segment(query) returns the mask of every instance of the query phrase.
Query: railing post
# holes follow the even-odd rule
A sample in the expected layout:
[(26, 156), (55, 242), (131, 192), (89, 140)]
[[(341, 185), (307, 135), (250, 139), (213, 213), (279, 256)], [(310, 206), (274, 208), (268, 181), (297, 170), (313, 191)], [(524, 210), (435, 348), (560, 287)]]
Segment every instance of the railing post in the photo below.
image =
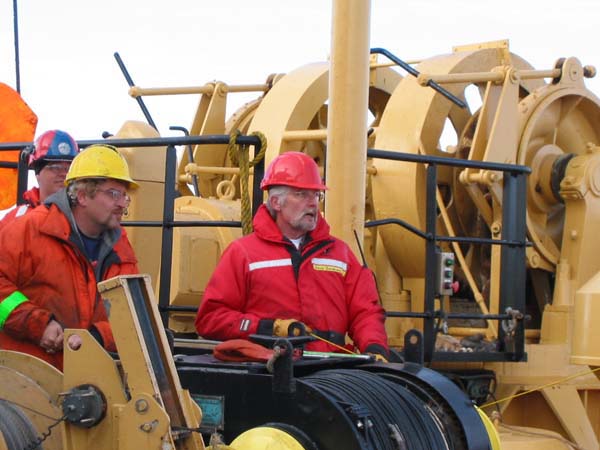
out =
[[(252, 215), (254, 216), (260, 206), (263, 202), (263, 192), (260, 187), (260, 183), (264, 175), (264, 157), (254, 166), (253, 179), (253, 185), (252, 190), (253, 194), (252, 199)], [(262, 150), (261, 145), (254, 145), (254, 158)]]
[[(525, 313), (526, 270), (525, 261), (525, 245), (506, 245), (501, 248), (500, 313), (505, 312), (508, 307), (518, 310), (521, 314)], [(504, 172), (502, 228), (502, 239), (509, 241), (522, 241), (526, 235), (526, 175), (522, 173)], [(519, 320), (513, 336), (510, 340), (501, 326), (499, 329), (499, 340), (503, 345), (502, 351), (515, 352), (514, 357), (517, 361), (522, 359), (524, 355), (524, 320)], [(505, 347), (507, 341), (512, 341), (511, 350)]]
[(426, 233), (427, 237), (425, 242), (426, 248), (425, 263), (424, 312), (429, 315), (423, 319), (424, 356), (424, 360), (428, 362), (432, 360), (435, 347), (436, 331), (435, 326), (435, 285), (430, 281), (435, 279), (436, 267), (436, 233), (437, 209), (436, 200), (437, 178), (437, 168), (436, 164), (428, 164), (426, 176)]
[(159, 309), (163, 324), (167, 329), (168, 325), (169, 313), (168, 309), (170, 302), (171, 274), (172, 270), (171, 265), (172, 261), (173, 245), (173, 229), (172, 224), (174, 221), (174, 207), (176, 179), (176, 170), (177, 160), (176, 149), (174, 145), (168, 145), (166, 153), (165, 176), (165, 187), (163, 209), (163, 217), (161, 255), (159, 294)]

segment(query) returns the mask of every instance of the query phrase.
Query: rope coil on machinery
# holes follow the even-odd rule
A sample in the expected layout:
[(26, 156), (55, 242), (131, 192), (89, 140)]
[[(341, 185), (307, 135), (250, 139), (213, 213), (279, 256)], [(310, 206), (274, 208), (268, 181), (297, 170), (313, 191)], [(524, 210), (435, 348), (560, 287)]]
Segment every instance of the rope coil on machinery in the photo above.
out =
[(342, 369), (322, 371), (301, 379), (309, 385), (333, 397), (346, 411), (371, 447), (378, 450), (395, 450), (399, 449), (424, 450), (448, 450), (449, 446), (439, 420), (425, 404), (406, 388), (367, 371)]
[(263, 159), (266, 152), (267, 145), (266, 138), (261, 132), (252, 132), (250, 136), (257, 136), (261, 142), (261, 146), (260, 150), (253, 160), (249, 162), (249, 148), (245, 145), (241, 146), (235, 142), (241, 134), (240, 130), (236, 130), (231, 133), (227, 152), (230, 159), (233, 164), (238, 166), (240, 170), (240, 183), (241, 191), (240, 195), (241, 205), (241, 218), (243, 234), (246, 235), (252, 232), (252, 213), (248, 186), (249, 176), (249, 169), (254, 166)]

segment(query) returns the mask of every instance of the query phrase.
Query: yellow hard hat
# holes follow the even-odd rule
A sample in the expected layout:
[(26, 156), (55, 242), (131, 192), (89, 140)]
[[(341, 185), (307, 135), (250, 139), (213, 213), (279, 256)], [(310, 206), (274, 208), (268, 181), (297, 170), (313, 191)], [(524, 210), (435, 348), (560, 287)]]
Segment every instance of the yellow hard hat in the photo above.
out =
[(90, 146), (81, 151), (73, 160), (65, 179), (65, 185), (74, 180), (86, 178), (109, 178), (124, 181), (128, 183), (130, 188), (136, 188), (140, 186), (131, 178), (126, 160), (118, 151), (116, 147), (110, 145), (101, 144)]

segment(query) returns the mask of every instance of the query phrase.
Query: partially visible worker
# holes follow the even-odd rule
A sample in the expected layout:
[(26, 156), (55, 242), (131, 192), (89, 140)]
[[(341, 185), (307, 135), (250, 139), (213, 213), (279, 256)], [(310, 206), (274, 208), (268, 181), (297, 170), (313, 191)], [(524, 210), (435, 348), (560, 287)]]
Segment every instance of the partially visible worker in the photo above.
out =
[(389, 352), (384, 324), (384, 312), (379, 303), (374, 277), (370, 270), (361, 265), (347, 244), (331, 235), (329, 226), (319, 210), (319, 204), (327, 188), (321, 178), (318, 166), (312, 158), (301, 152), (286, 152), (274, 159), (268, 167), (260, 187), (268, 192), (266, 203), (259, 208), (253, 220), (254, 232), (233, 242), (223, 254), (207, 286), (195, 322), (198, 334), (206, 339), (226, 340), (241, 338), (247, 339), (251, 334), (283, 336), (294, 335), (303, 329), (336, 345), (317, 340), (307, 344), (306, 349), (320, 351), (340, 351), (339, 346), (345, 346), (345, 334), (349, 335), (355, 347), (362, 353), (372, 353), (380, 359), (388, 359)]
[[(107, 145), (93, 145), (82, 151), (75, 157), (65, 178), (65, 187), (47, 198), (43, 205), (16, 219), (10, 225), (10, 233), (0, 233), (0, 348), (28, 353), (44, 360), (62, 369), (63, 328), (87, 329), (108, 351), (115, 351), (115, 344), (107, 318), (107, 310), (97, 290), (97, 282), (119, 275), (138, 273), (137, 258), (119, 222), (130, 201), (128, 190), (137, 188), (137, 184), (130, 176), (127, 163), (115, 147)], [(81, 344), (81, 338), (74, 334), (68, 344), (76, 350)]]
[(43, 133), (36, 139), (33, 146), (22, 153), (22, 157), (27, 158), (29, 169), (34, 171), (38, 186), (30, 189), (23, 194), (24, 204), (18, 205), (7, 213), (0, 222), (0, 229), (15, 218), (25, 214), (41, 204), (48, 197), (64, 187), (64, 181), (72, 160), (79, 152), (78, 143), (67, 133), (60, 130), (51, 130)]

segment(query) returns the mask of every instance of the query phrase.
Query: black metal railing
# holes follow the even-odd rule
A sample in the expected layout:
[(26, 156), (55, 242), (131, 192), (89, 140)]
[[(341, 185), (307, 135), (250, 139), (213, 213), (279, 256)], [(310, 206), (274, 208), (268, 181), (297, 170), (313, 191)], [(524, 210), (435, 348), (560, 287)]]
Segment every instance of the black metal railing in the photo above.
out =
[[(424, 359), (428, 362), (434, 360), (507, 361), (521, 361), (525, 359), (523, 313), (525, 309), (526, 276), (525, 257), (526, 241), (525, 204), (526, 176), (532, 171), (526, 166), (403, 153), (373, 149), (368, 149), (367, 154), (370, 158), (408, 162), (426, 165), (426, 229), (423, 231), (400, 219), (394, 218), (367, 221), (364, 226), (369, 228), (390, 225), (399, 225), (425, 240), (425, 269), (424, 312), (387, 311), (387, 316), (397, 318), (423, 318)], [(508, 337), (502, 327), (498, 327), (500, 345), (497, 352), (455, 353), (434, 351), (439, 318), (462, 319), (466, 318), (505, 321), (515, 319), (515, 313), (483, 314), (447, 313), (435, 309), (436, 250), (439, 242), (451, 242), (496, 245), (502, 246), (500, 276), (500, 311), (517, 311), (521, 313), (515, 330)], [(502, 239), (490, 239), (475, 237), (451, 237), (438, 235), (436, 231), (437, 211), (436, 197), (437, 181), (437, 169), (438, 165), (501, 171), (505, 174), (503, 181)], [(241, 221), (174, 221), (174, 203), (177, 196), (176, 146), (229, 144), (230, 135), (209, 135), (156, 138), (95, 140), (77, 141), (81, 148), (94, 144), (109, 143), (117, 147), (166, 147), (165, 184), (162, 221), (123, 221), (122, 226), (141, 227), (161, 227), (162, 231), (159, 298), (159, 308), (163, 322), (167, 326), (169, 312), (197, 312), (197, 306), (170, 306), (170, 294), (174, 227), (241, 227)], [(252, 206), (254, 214), (262, 202), (262, 192), (259, 185), (264, 172), (264, 160), (254, 167), (253, 200)], [(255, 154), (259, 153), (261, 144), (259, 137), (239, 135), (236, 140), (237, 144), (254, 147)], [(0, 144), (0, 151), (24, 149), (32, 143)], [(18, 166), (20, 175), (19, 182), (27, 186), (27, 166), (21, 162)], [(2, 167), (17, 167), (16, 163), (5, 163)]]
[[(525, 251), (528, 244), (526, 237), (526, 176), (532, 171), (527, 166), (488, 162), (481, 162), (451, 158), (402, 153), (372, 149), (368, 149), (367, 155), (372, 158), (417, 163), (426, 165), (426, 228), (424, 232), (399, 219), (366, 222), (365, 227), (375, 227), (393, 223), (425, 239), (425, 269), (424, 312), (387, 312), (388, 317), (415, 317), (423, 319), (424, 360), (428, 362), (435, 360), (506, 361), (521, 361), (527, 358), (524, 349), (524, 328), (523, 313), (525, 309), (526, 275)], [(499, 352), (454, 353), (448, 352), (435, 352), (435, 342), (437, 331), (436, 321), (443, 316), (448, 319), (467, 317), (462, 314), (444, 313), (440, 310), (435, 310), (435, 300), (436, 254), (438, 242), (454, 242), (480, 244), (501, 245), (500, 290), (500, 311), (519, 311), (520, 315), (515, 330), (511, 330), (510, 336), (504, 331), (504, 327), (498, 327)], [(472, 168), (503, 172), (502, 239), (485, 239), (474, 237), (457, 237), (439, 236), (436, 231), (437, 211), (436, 197), (437, 183), (437, 169), (438, 165), (466, 168)], [(491, 315), (477, 314), (468, 317), (489, 320), (514, 320), (515, 314), (504, 314)]]
[[(158, 148), (166, 147), (164, 200), (163, 201), (163, 217), (161, 221), (125, 221), (121, 224), (126, 227), (158, 227), (162, 228), (161, 241), (161, 260), (159, 276), (158, 307), (164, 325), (168, 327), (168, 317), (170, 311), (182, 311), (193, 312), (197, 311), (197, 307), (170, 306), (170, 296), (173, 248), (173, 227), (241, 227), (241, 221), (174, 221), (174, 203), (179, 194), (176, 189), (177, 183), (177, 161), (176, 146), (229, 144), (230, 135), (207, 135), (205, 136), (191, 136), (156, 138), (93, 140), (82, 140), (77, 142), (81, 149), (94, 144), (108, 144), (118, 147), (145, 147), (147, 151), (152, 151), (151, 147)], [(236, 138), (236, 144), (254, 147), (254, 155), (258, 154), (261, 148), (260, 139), (256, 136), (245, 136), (241, 135)], [(20, 200), (26, 187), (28, 170), (26, 164), (18, 164), (19, 180), (24, 180), (17, 194)], [(256, 181), (253, 185), (253, 197), (252, 208), (254, 214), (262, 202), (262, 190)], [(0, 144), (0, 151), (17, 150), (22, 150), (33, 144), (26, 142), (18, 143)], [(264, 160), (254, 166), (254, 175), (255, 179), (261, 180), (264, 173)], [(17, 163), (8, 163), (8, 167), (17, 167)]]

